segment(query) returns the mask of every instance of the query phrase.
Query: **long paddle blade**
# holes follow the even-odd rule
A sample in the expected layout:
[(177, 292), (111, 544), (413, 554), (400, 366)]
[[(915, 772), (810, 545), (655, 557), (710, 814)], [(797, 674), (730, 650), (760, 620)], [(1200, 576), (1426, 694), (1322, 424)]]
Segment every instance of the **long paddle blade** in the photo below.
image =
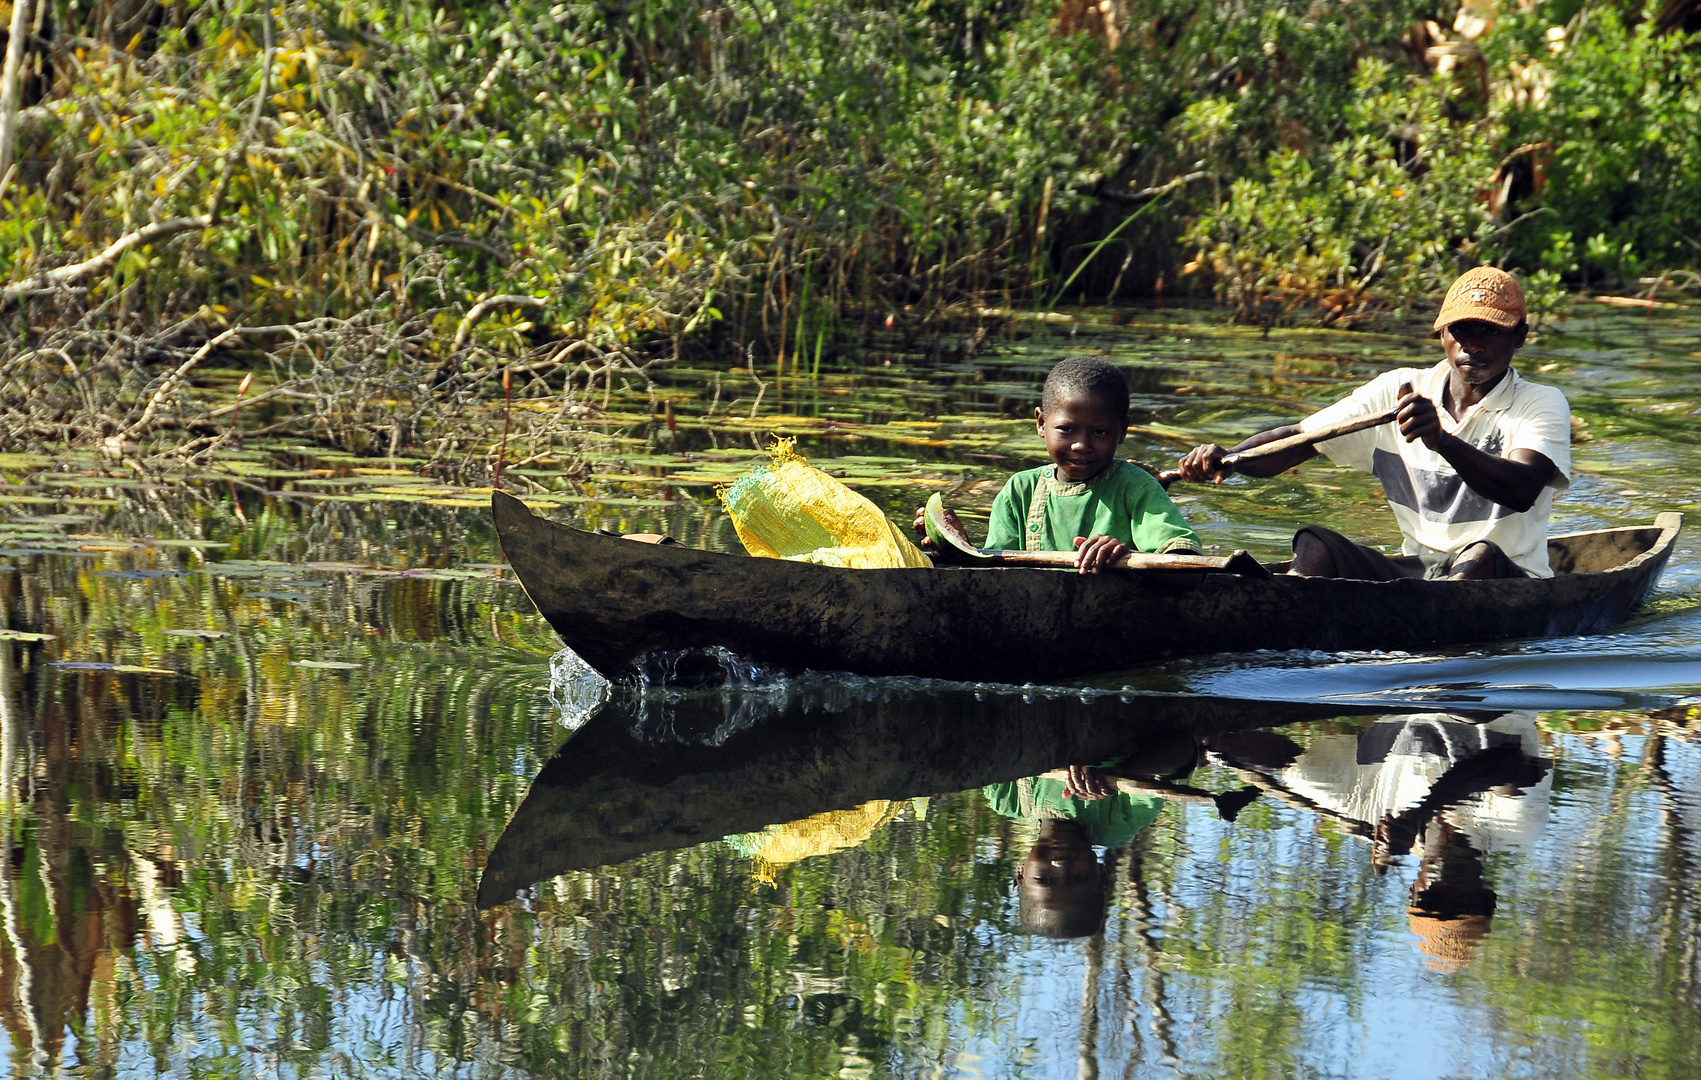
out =
[(962, 565), (989, 565), (993, 562), (971, 543), (958, 518), (944, 506), (942, 496), (936, 492), (929, 497), (924, 509), (924, 526), (935, 557), (947, 562)]

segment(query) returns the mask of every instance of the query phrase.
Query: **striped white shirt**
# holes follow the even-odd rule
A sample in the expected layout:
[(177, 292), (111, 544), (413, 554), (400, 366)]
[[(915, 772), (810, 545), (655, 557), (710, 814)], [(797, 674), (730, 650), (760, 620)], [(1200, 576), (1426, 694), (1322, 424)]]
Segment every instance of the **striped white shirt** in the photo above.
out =
[(1380, 480), (1403, 537), (1403, 554), (1423, 556), (1455, 555), (1474, 542), (1485, 541), (1496, 543), (1514, 563), (1536, 577), (1552, 577), (1546, 545), (1547, 526), (1555, 493), (1570, 484), (1570, 409), (1561, 390), (1528, 382), (1511, 369), (1493, 390), (1456, 420), (1441, 404), (1451, 366), (1444, 360), (1430, 369), (1400, 368), (1382, 374), (1347, 397), (1300, 422), (1300, 430), (1309, 431), (1347, 419), (1392, 408), (1398, 401), (1400, 384), (1407, 383), (1436, 404), (1442, 428), (1492, 456), (1504, 457), (1523, 448), (1543, 455), (1556, 466), (1555, 474), (1528, 511), (1518, 513), (1471, 490), (1448, 462), (1419, 441), (1407, 442), (1393, 422), (1316, 444), (1334, 464), (1374, 473)]

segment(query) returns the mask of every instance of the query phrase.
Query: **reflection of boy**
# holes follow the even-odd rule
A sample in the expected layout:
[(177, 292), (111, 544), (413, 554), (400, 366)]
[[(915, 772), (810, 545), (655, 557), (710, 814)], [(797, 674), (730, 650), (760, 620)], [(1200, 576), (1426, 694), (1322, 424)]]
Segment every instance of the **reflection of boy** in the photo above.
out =
[[(1039, 836), (1014, 875), (1020, 923), (1026, 932), (1049, 937), (1082, 937), (1100, 932), (1108, 902), (1110, 875), (1092, 849), (1097, 845), (1110, 851), (1129, 842), (1157, 816), (1166, 799), (1123, 792), (1093, 767), (1069, 766), (1066, 781), (1046, 775), (987, 785), (982, 792), (992, 810), (1006, 817), (1037, 824)], [(1119, 772), (1150, 778), (1183, 776), (1193, 770), (1199, 753), (1193, 738), (1180, 732), (1156, 739), (1113, 764)]]
[[(1059, 362), (1047, 377), (1034, 421), (1053, 464), (1013, 474), (995, 499), (985, 547), (1033, 551), (1077, 551), (1077, 567), (1083, 572), (1096, 572), (1130, 550), (1159, 553), (1199, 553), (1199, 540), (1156, 479), (1145, 470), (1115, 457), (1128, 429), (1129, 395), (1126, 380), (1115, 366), (1097, 357), (1072, 357)], [(923, 529), (922, 510), (917, 510), (916, 529)]]
[(993, 811), (1016, 820), (1037, 822), (1039, 835), (1014, 875), (1020, 923), (1025, 931), (1041, 936), (1063, 938), (1088, 936), (1100, 931), (1107, 905), (1108, 877), (1093, 847), (1114, 848), (1126, 843), (1155, 818), (1164, 805), (1164, 799), (1118, 792), (1101, 798), (1085, 799), (1066, 794), (1064, 782), (1047, 777), (1033, 777), (985, 786), (983, 794)]

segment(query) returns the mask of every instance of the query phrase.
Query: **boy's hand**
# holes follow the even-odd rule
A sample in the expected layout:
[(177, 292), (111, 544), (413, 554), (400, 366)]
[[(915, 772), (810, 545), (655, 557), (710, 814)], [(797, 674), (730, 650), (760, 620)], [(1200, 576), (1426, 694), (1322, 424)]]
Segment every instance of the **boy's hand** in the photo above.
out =
[[(932, 550), (934, 546), (932, 540), (927, 536), (925, 519), (926, 507), (917, 507), (913, 523), (914, 530), (921, 537), (919, 546), (925, 550)], [(966, 538), (967, 534), (956, 514), (949, 507), (945, 507), (943, 513), (947, 526), (957, 534)]]
[(1117, 788), (1098, 769), (1088, 766), (1072, 765), (1067, 767), (1067, 778), (1063, 792), (1064, 797), (1087, 801), (1104, 799), (1117, 793)]
[(1076, 565), (1080, 573), (1095, 573), (1109, 566), (1113, 561), (1131, 550), (1127, 544), (1113, 537), (1105, 535), (1098, 535), (1090, 538), (1076, 537), (1074, 543), (1077, 550)]
[(923, 506), (916, 509), (913, 524), (913, 528), (920, 538), (919, 546), (925, 550), (931, 550), (933, 546), (931, 539), (926, 535), (925, 516), (926, 508)]
[(1228, 452), (1218, 444), (1211, 443), (1197, 446), (1180, 459), (1177, 467), (1182, 480), (1190, 482), (1211, 482), (1219, 485), (1235, 471), (1222, 460)]

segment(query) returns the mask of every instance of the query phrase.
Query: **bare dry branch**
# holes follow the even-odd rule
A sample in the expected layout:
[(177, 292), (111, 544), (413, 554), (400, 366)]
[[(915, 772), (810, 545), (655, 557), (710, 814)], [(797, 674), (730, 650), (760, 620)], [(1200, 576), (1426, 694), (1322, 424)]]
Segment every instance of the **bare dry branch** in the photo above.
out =
[(238, 334), (238, 328), (231, 328), (210, 339), (168, 376), (150, 398), (141, 415), (116, 437), (121, 440), (134, 437), (148, 429), (161, 406), (182, 381), (214, 348)]
[(481, 300), (470, 309), (459, 325), (451, 346), (451, 352), (459, 352), (466, 340), (473, 326), (491, 310), (496, 307), (505, 305), (541, 308), (547, 306), (547, 301), (530, 296), (514, 294), (503, 294)]
[(208, 228), (217, 223), (212, 214), (153, 223), (120, 237), (98, 255), (82, 262), (54, 268), (0, 289), (0, 307), (4, 307), (26, 295), (54, 290), (108, 270), (128, 251), (186, 231)]
[(1109, 201), (1124, 204), (1134, 204), (1143, 203), (1172, 191), (1187, 184), (1206, 178), (1211, 174), (1204, 171), (1197, 171), (1176, 177), (1166, 183), (1145, 188), (1135, 191), (1121, 191), (1101, 186), (1094, 194)]
[[(27, 0), (14, 0), (7, 50), (3, 68), (0, 72), (0, 175), (9, 183), (13, 166), (20, 99), (20, 78), (24, 52), (29, 35), (31, 1)], [(5, 183), (0, 183), (0, 196), (4, 195)]]

